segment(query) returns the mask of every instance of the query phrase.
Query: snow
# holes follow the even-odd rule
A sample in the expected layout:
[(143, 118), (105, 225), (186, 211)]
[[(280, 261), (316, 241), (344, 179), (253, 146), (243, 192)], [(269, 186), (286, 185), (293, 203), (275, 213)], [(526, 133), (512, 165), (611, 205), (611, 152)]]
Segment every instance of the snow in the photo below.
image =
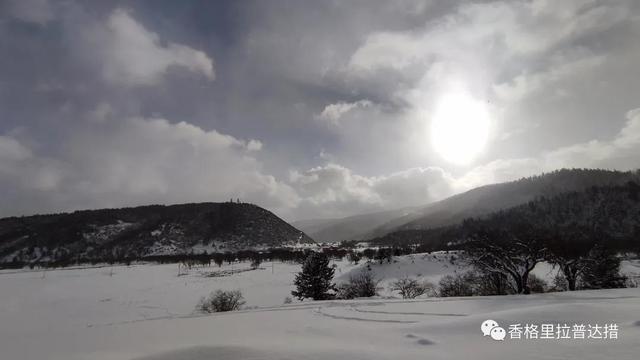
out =
[[(391, 263), (385, 261), (381, 265), (377, 262), (373, 262), (368, 265), (365, 263), (342, 274), (337, 274), (336, 279), (337, 282), (347, 282), (351, 276), (355, 276), (365, 271), (371, 271), (376, 279), (380, 281), (378, 285), (379, 289), (379, 295), (386, 297), (396, 297), (399, 295), (390, 291), (391, 283), (401, 278), (408, 277), (416, 278), (421, 282), (428, 282), (437, 286), (441, 278), (449, 274), (464, 272), (468, 270), (460, 259), (460, 254), (454, 251), (445, 252), (441, 251), (427, 254), (416, 254), (394, 257)], [(542, 262), (537, 264), (532, 273), (544, 280), (549, 284), (552, 284), (554, 278), (558, 272), (558, 268), (554, 269), (550, 263)], [(640, 262), (637, 267), (633, 266), (624, 269), (629, 272), (633, 272), (633, 269), (640, 269)]]
[(117, 224), (113, 224), (98, 226), (93, 226), (93, 231), (88, 233), (83, 234), (84, 239), (89, 243), (102, 244), (128, 229), (137, 224), (125, 222), (118, 220)]
[(437, 285), (441, 278), (446, 275), (456, 272), (465, 271), (465, 269), (460, 263), (458, 254), (454, 252), (449, 253), (441, 252), (434, 252), (430, 254), (417, 254), (394, 257), (391, 263), (384, 261), (381, 265), (377, 262), (365, 263), (342, 274), (337, 274), (336, 281), (341, 282), (348, 281), (351, 276), (356, 276), (365, 271), (371, 271), (375, 279), (380, 281), (378, 285), (380, 289), (379, 294), (384, 297), (395, 296), (389, 289), (390, 284), (398, 279), (406, 277), (414, 277), (423, 282), (428, 282)]
[[(230, 276), (206, 277), (209, 272), (249, 269), (247, 264), (191, 268), (179, 277), (177, 265), (143, 265), (66, 269), (50, 271), (0, 271), (0, 358), (9, 360), (74, 359), (100, 360), (123, 359), (163, 360), (168, 359), (424, 359), (531, 359), (544, 358), (567, 359), (636, 359), (640, 343), (640, 289), (627, 289), (554, 293), (518, 296), (454, 298), (428, 298), (409, 301), (381, 298), (348, 301), (304, 302), (282, 305), (284, 298), (289, 295), (298, 265), (266, 262), (257, 270), (237, 272)], [(506, 340), (499, 343), (481, 335), (480, 324), (488, 318), (503, 324), (524, 323), (615, 323), (619, 325), (619, 340)], [(370, 266), (384, 284), (397, 276), (418, 275), (433, 282), (445, 274), (458, 269), (446, 260), (445, 254), (437, 254), (436, 259), (419, 255), (399, 257), (396, 263)], [(242, 289), (250, 309), (238, 312), (208, 315), (193, 314), (198, 299), (215, 289)], [(337, 261), (336, 278), (341, 279), (364, 268)], [(623, 270), (639, 273), (639, 262), (625, 262)]]

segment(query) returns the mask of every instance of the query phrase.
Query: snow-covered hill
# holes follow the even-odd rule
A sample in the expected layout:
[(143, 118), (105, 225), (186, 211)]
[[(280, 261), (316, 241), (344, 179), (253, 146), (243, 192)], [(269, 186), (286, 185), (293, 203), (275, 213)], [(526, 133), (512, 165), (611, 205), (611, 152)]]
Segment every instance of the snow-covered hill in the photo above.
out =
[(61, 261), (77, 259), (100, 259), (106, 261), (111, 259), (138, 258), (142, 256), (232, 251), (312, 244), (313, 240), (269, 211), (252, 204), (227, 202), (223, 203), (205, 203), (164, 206), (158, 205), (130, 208), (81, 211), (65, 214), (41, 215), (0, 219), (0, 263), (16, 262), (25, 263), (37, 261)]

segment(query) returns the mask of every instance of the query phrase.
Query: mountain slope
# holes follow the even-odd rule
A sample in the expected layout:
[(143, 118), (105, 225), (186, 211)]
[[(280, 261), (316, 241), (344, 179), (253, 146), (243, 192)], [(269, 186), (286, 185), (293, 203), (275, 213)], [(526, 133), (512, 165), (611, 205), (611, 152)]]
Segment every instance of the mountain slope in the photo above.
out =
[(476, 229), (506, 229), (524, 224), (532, 229), (532, 234), (541, 237), (547, 236), (550, 241), (562, 241), (572, 246), (576, 246), (586, 239), (595, 239), (606, 242), (610, 247), (625, 251), (638, 251), (640, 247), (640, 185), (636, 182), (631, 181), (623, 185), (593, 187), (580, 191), (565, 192), (551, 197), (539, 197), (527, 203), (467, 220), (462, 224), (418, 230), (402, 230), (393, 232), (370, 241), (377, 245), (403, 245), (419, 244), (429, 250), (439, 250), (456, 247), (469, 231)]
[(293, 225), (302, 230), (316, 241), (329, 243), (347, 240), (357, 240), (366, 239), (369, 233), (374, 229), (387, 223), (392, 220), (402, 218), (412, 213), (416, 209), (412, 208), (404, 208), (402, 209), (378, 212), (351, 216), (343, 218), (333, 219), (327, 219), (305, 220), (293, 222)]
[(98, 259), (120, 258), (164, 254), (179, 254), (208, 251), (222, 252), (265, 247), (276, 247), (314, 242), (310, 238), (269, 211), (251, 204), (231, 203), (199, 203), (166, 206), (156, 205), (129, 208), (77, 211), (72, 213), (5, 218), (0, 220), (0, 262), (19, 261), (52, 261), (80, 257)]
[(638, 181), (640, 177), (640, 172), (625, 172), (591, 169), (564, 169), (511, 182), (482, 186), (429, 205), (402, 218), (398, 218), (378, 227), (365, 237), (370, 238), (376, 238), (395, 231), (408, 230), (420, 230), (458, 223), (466, 218), (486, 214), (522, 204), (542, 196), (549, 197), (569, 191), (580, 191), (593, 186), (604, 186), (624, 184), (629, 181)]

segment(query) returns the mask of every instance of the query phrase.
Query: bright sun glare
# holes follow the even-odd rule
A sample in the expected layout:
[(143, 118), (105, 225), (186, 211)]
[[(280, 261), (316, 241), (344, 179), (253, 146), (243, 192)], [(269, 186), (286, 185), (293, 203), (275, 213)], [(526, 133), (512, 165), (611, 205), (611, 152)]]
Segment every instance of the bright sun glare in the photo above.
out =
[(437, 103), (431, 124), (431, 141), (434, 148), (445, 160), (460, 165), (468, 164), (482, 152), (488, 139), (490, 123), (488, 109), (484, 103), (463, 92), (445, 94)]

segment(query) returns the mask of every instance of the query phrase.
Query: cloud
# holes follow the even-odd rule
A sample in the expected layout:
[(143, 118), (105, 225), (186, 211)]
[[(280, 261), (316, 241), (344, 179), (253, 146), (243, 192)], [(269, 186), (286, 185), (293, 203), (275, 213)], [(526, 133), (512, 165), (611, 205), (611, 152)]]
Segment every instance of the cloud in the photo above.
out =
[(247, 144), (247, 150), (252, 151), (257, 151), (261, 150), (263, 146), (262, 142), (259, 141), (254, 139), (251, 139)]
[(113, 124), (91, 124), (89, 129), (77, 133), (67, 140), (63, 151), (53, 157), (38, 153), (10, 137), (0, 136), (1, 164), (0, 181), (14, 191), (11, 207), (4, 207), (0, 210), (6, 215), (34, 212), (68, 210), (82, 208), (113, 207), (154, 203), (170, 203), (216, 201), (225, 201), (231, 197), (253, 202), (274, 210), (294, 208), (298, 200), (294, 191), (287, 185), (264, 173), (260, 162), (250, 155), (260, 149), (256, 140), (243, 141), (213, 130), (207, 131), (185, 122), (174, 123), (158, 118), (128, 118)]
[[(394, 31), (380, 31), (369, 34), (364, 42), (352, 55), (349, 65), (355, 69), (374, 70), (385, 68), (400, 70), (409, 68), (413, 65), (442, 61), (442, 59), (467, 63), (485, 60), (504, 61), (511, 57), (516, 59), (545, 53), (560, 45), (611, 28), (629, 18), (625, 4), (608, 4), (596, 5), (591, 2), (564, 2), (559, 10), (556, 2), (534, 1), (532, 2), (513, 2), (471, 3), (459, 5), (454, 11), (438, 19), (426, 23), (423, 27), (410, 30)], [(472, 53), (476, 58), (467, 58)]]
[(366, 177), (355, 173), (346, 167), (333, 163), (317, 167), (301, 172), (293, 171), (290, 176), (290, 184), (297, 191), (301, 200), (295, 212), (298, 218), (315, 216), (332, 217), (344, 216), (371, 211), (421, 205), (440, 199), (451, 194), (452, 190), (450, 186), (453, 180), (446, 172), (438, 168), (413, 168), (381, 176)]
[[(61, 179), (60, 172), (64, 165), (52, 159), (44, 157), (38, 157), (31, 148), (14, 137), (7, 135), (2, 135), (0, 138), (0, 186), (7, 189), (6, 194), (9, 196), (13, 195), (19, 198), (31, 197), (31, 191), (40, 191), (47, 192), (54, 189), (59, 183)], [(0, 208), (0, 214), (20, 208), (21, 204), (6, 199), (6, 204), (12, 204), (7, 208)], [(47, 193), (47, 197), (56, 195)], [(32, 204), (36, 206), (39, 204)]]
[(366, 108), (372, 105), (371, 101), (365, 100), (361, 100), (354, 102), (350, 103), (344, 102), (340, 102), (327, 105), (320, 114), (315, 117), (329, 122), (332, 124), (337, 125), (342, 116), (347, 113), (356, 108)]
[(640, 152), (640, 108), (627, 112), (625, 125), (612, 139), (606, 140), (594, 139), (589, 141), (561, 147), (545, 152), (538, 156), (532, 157), (508, 159), (497, 159), (483, 165), (474, 168), (454, 181), (457, 189), (468, 189), (487, 184), (514, 180), (524, 177), (530, 176), (563, 168), (602, 168), (624, 170), (634, 170), (640, 168), (640, 160), (637, 156)]
[(103, 63), (103, 76), (110, 82), (123, 85), (149, 85), (156, 84), (171, 66), (178, 66), (202, 75), (212, 81), (215, 77), (213, 61), (205, 52), (187, 46), (170, 42), (162, 43), (160, 37), (155, 33), (148, 30), (134, 19), (129, 11), (119, 8), (114, 10), (108, 18), (105, 28), (98, 32), (97, 36), (101, 41), (95, 45), (102, 49)]
[[(609, 2), (569, 0), (466, 2), (380, 2), (366, 8), (350, 2), (321, 2), (307, 3), (261, 2), (249, 7), (232, 2), (195, 2), (186, 12), (140, 2), (119, 3), (33, 1), (3, 2), (0, 38), (11, 57), (0, 58), (2, 90), (0, 94), (0, 185), (4, 188), (2, 214), (26, 213), (129, 204), (215, 200), (236, 197), (264, 205), (288, 217), (338, 216), (424, 203), (483, 184), (511, 180), (560, 167), (591, 166), (626, 169), (636, 166), (639, 130), (636, 112), (629, 112), (626, 123), (621, 111), (637, 107), (639, 55), (637, 9), (632, 0)], [(465, 167), (451, 167), (433, 152), (429, 125), (437, 100), (452, 89), (451, 83), (487, 103), (492, 115), (493, 138), (475, 163)], [(233, 24), (227, 21), (228, 14), (234, 14)]]
[(298, 218), (317, 216), (326, 217), (336, 217), (379, 210), (424, 205), (451, 195), (489, 184), (515, 180), (526, 177), (563, 168), (583, 167), (588, 168), (612, 168), (624, 170), (632, 170), (640, 167), (640, 160), (637, 155), (640, 151), (640, 109), (628, 111), (626, 124), (614, 137), (608, 140), (597, 139), (558, 148), (544, 152), (538, 156), (521, 158), (497, 159), (471, 169), (457, 176), (437, 167), (413, 168), (385, 175), (368, 177), (354, 173), (351, 169), (332, 163), (300, 172), (296, 171), (291, 173), (289, 182), (301, 198), (295, 213)]
[(600, 140), (596, 139), (586, 142), (560, 148), (543, 155), (544, 164), (546, 168), (550, 168), (570, 165), (576, 167), (595, 167), (628, 170), (640, 168), (640, 159), (637, 157), (640, 152), (640, 108), (627, 112), (626, 117), (627, 120), (624, 126), (612, 140)]
[(45, 25), (49, 22), (54, 19), (54, 10), (48, 0), (8, 0), (5, 5), (9, 13), (14, 17), (23, 21)]
[(593, 140), (551, 150), (534, 157), (493, 160), (457, 176), (437, 167), (417, 167), (378, 176), (361, 175), (344, 166), (332, 163), (300, 171), (291, 171), (288, 179), (281, 180), (264, 171), (262, 163), (252, 154), (263, 151), (258, 140), (243, 140), (211, 130), (207, 131), (186, 122), (172, 123), (162, 118), (129, 118), (113, 123), (90, 123), (90, 128), (67, 140), (64, 150), (55, 156), (43, 154), (8, 135), (0, 136), (0, 184), (9, 189), (8, 198), (13, 207), (0, 209), (6, 215), (21, 213), (161, 203), (216, 201), (238, 198), (264, 206), (290, 219), (318, 217), (336, 217), (380, 210), (423, 205), (472, 188), (492, 183), (509, 181), (566, 167), (605, 167), (621, 169), (634, 169), (640, 166), (637, 156), (640, 151), (640, 108), (627, 112), (627, 122), (617, 135), (608, 140)]
[[(493, 85), (493, 89), (497, 96), (502, 100), (514, 102), (521, 100), (537, 92), (544, 91), (548, 91), (548, 89), (554, 89), (558, 90), (558, 86), (567, 78), (574, 77), (590, 72), (597, 71), (597, 67), (604, 64), (606, 60), (606, 55), (599, 55), (581, 54), (577, 59), (568, 59), (563, 57), (549, 68), (538, 72), (518, 75), (507, 83), (502, 83)], [(566, 95), (560, 90), (555, 93), (560, 96)]]
[(7, 136), (0, 136), (0, 160), (7, 162), (20, 161), (29, 158), (32, 154), (30, 150), (15, 139), (11, 137)]

